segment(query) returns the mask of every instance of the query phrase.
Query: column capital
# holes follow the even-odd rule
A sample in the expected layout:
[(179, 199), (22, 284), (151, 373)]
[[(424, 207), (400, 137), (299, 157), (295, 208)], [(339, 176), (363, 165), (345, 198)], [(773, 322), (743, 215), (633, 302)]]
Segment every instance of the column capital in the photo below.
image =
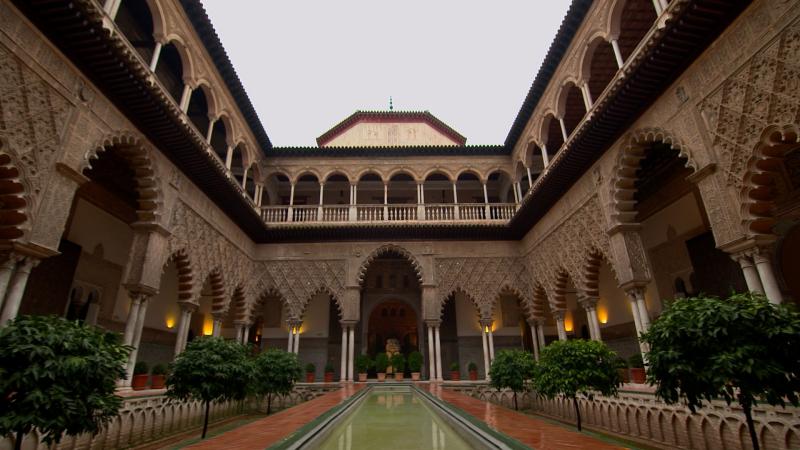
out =
[(566, 312), (565, 310), (556, 310), (552, 311), (552, 313), (553, 317), (557, 320), (562, 320), (563, 322)]
[(645, 292), (647, 287), (640, 285), (633, 285), (629, 286), (623, 288), (627, 295), (633, 299), (636, 300), (644, 299)]
[(482, 328), (485, 327), (492, 327), (494, 320), (490, 318), (482, 318), (479, 320), (479, 324), (480, 324)]
[(189, 301), (179, 301), (178, 304), (181, 311), (187, 311), (192, 313), (196, 312), (199, 308), (199, 304)]
[(596, 309), (596, 306), (599, 300), (599, 298), (595, 296), (584, 295), (578, 299), (578, 302), (584, 310), (589, 311)]
[(124, 285), (128, 292), (130, 298), (133, 303), (141, 303), (147, 300), (158, 292), (153, 291), (149, 287), (136, 285)]
[(349, 326), (353, 327), (359, 322), (356, 320), (340, 320), (340, 325), (343, 327)]
[(440, 320), (430, 319), (424, 321), (427, 326), (433, 328), (440, 327), (442, 321)]

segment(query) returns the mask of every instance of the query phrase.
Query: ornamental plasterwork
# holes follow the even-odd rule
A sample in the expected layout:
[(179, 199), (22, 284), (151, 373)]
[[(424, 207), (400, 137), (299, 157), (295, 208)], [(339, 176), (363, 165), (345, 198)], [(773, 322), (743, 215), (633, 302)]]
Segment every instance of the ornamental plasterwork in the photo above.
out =
[(700, 106), (708, 129), (712, 136), (712, 144), (719, 160), (719, 167), (728, 186), (741, 188), (748, 161), (752, 156), (763, 130), (770, 125), (797, 124), (800, 120), (800, 97), (796, 96), (800, 88), (800, 21), (789, 26), (771, 43), (755, 55), (719, 87), (703, 100)]
[(340, 309), (344, 309), (344, 292), (346, 281), (346, 265), (344, 260), (280, 260), (276, 261), (259, 262), (255, 266), (253, 276), (255, 281), (250, 285), (246, 297), (249, 302), (254, 303), (263, 295), (267, 293), (278, 293), (284, 303), (291, 318), (297, 319), (301, 318), (308, 303), (313, 296), (324, 291), (333, 297)]
[(5, 48), (0, 47), (0, 138), (7, 142), (7, 149), (15, 158), (23, 175), (21, 181), (25, 185), (30, 203), (29, 211), (36, 211), (40, 198), (40, 194), (46, 185), (47, 175), (53, 166), (55, 156), (62, 146), (62, 138), (72, 107), (70, 103), (47, 84), (44, 80), (23, 64)]
[(505, 290), (510, 290), (522, 297), (523, 302), (528, 303), (532, 300), (532, 290), (527, 279), (527, 272), (521, 259), (509, 257), (487, 257), (485, 258), (436, 258), (435, 262), (437, 287), (442, 308), (448, 296), (458, 291), (464, 292), (477, 307), (481, 317), (486, 319), (491, 318), (495, 302), (500, 294)]
[[(582, 275), (592, 253), (600, 253), (608, 262), (613, 261), (609, 254), (610, 241), (604, 229), (603, 214), (598, 197), (594, 195), (586, 200), (582, 206), (567, 216), (550, 232), (540, 238), (529, 250), (525, 258), (525, 263), (530, 269), (532, 282), (543, 286), (549, 294), (554, 292), (558, 272), (564, 270), (570, 275), (576, 288), (580, 288), (583, 282)], [(553, 296), (548, 295), (552, 308), (559, 305), (552, 305)]]
[(252, 267), (248, 257), (202, 217), (182, 202), (178, 201), (173, 211), (171, 223), (171, 234), (168, 241), (170, 255), (183, 250), (189, 257), (198, 293), (210, 274), (215, 271), (221, 274), (225, 287), (226, 297), (230, 298), (234, 289), (247, 279)]

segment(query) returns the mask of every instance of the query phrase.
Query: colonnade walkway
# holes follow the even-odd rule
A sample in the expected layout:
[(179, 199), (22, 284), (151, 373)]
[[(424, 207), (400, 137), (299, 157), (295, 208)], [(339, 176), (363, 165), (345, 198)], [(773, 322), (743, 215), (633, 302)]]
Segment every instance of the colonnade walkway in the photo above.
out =
[[(571, 430), (565, 426), (558, 425), (450, 390), (437, 385), (432, 385), (428, 388), (433, 395), (484, 422), (490, 427), (515, 439), (536, 450), (577, 449), (609, 450), (626, 448), (602, 441), (585, 434)], [(264, 449), (283, 440), (330, 409), (353, 395), (366, 385), (360, 384), (349, 384), (339, 390), (325, 394), (314, 399), (199, 442), (194, 442), (182, 448), (201, 449)]]

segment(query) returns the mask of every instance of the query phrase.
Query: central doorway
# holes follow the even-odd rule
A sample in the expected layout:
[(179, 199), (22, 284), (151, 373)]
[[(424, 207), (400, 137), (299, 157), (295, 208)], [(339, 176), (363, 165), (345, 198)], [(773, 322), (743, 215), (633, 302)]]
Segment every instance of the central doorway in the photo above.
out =
[(400, 345), (400, 352), (406, 355), (414, 351), (419, 351), (419, 340), (417, 314), (412, 307), (404, 301), (396, 300), (388, 300), (379, 304), (373, 309), (368, 321), (367, 346), (369, 354), (377, 354), (385, 351), (386, 342), (391, 339), (397, 339)]

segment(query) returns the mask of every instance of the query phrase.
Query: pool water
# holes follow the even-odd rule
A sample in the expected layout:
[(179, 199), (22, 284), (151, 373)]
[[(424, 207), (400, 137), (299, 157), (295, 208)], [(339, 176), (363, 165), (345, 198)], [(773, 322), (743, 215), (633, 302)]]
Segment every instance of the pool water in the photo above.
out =
[(439, 450), (452, 450), (470, 449), (474, 448), (458, 435), (455, 430), (426, 405), (424, 400), (409, 390), (377, 390), (369, 393), (353, 413), (334, 429), (318, 448), (326, 450), (406, 449)]

